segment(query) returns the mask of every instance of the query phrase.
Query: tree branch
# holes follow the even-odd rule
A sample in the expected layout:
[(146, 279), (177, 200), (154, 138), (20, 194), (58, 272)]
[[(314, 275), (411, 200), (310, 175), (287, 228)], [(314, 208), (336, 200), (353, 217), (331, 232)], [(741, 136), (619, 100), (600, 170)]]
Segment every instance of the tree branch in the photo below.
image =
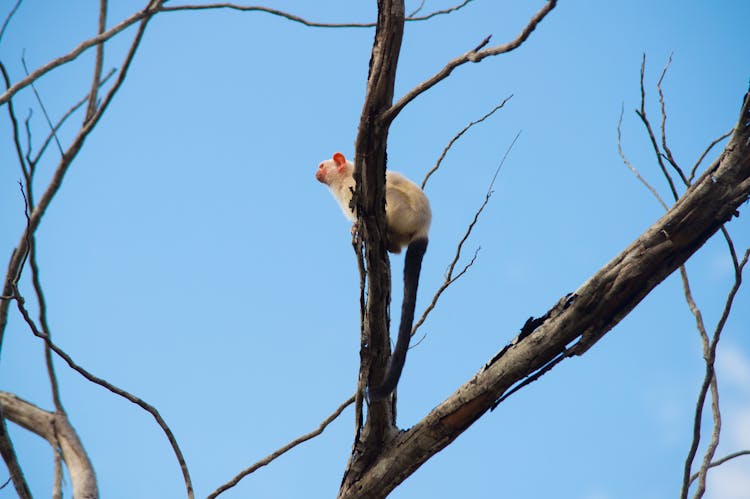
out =
[(68, 366), (89, 381), (100, 386), (140, 407), (152, 415), (167, 438), (174, 452), (181, 469), (185, 483), (188, 497), (192, 499), (193, 495), (193, 490), (186, 462), (174, 435), (169, 427), (156, 408), (138, 397), (116, 386), (101, 378), (94, 375), (79, 365), (64, 351), (54, 343), (44, 332), (40, 331), (24, 306), (24, 299), (14, 288), (14, 296), (20, 313), (34, 335), (44, 341), (46, 346), (66, 362)]
[(18, 462), (16, 454), (8, 433), (5, 421), (6, 417), (4, 408), (4, 404), (0, 403), (0, 452), (7, 467), (10, 475), (9, 480), (12, 480), (16, 491), (20, 499), (31, 499), (32, 496), (28, 484), (25, 479), (24, 473)]
[(489, 42), (489, 37), (473, 49), (449, 61), (444, 68), (431, 77), (421, 83), (408, 92), (382, 114), (381, 119), (385, 122), (391, 122), (408, 103), (450, 75), (454, 69), (468, 62), (479, 62), (485, 58), (509, 52), (517, 48), (524, 43), (542, 20), (555, 8), (557, 0), (547, 0), (546, 4), (535, 14), (517, 37), (513, 40), (507, 43), (485, 49), (481, 49)]
[[(2, 296), (12, 296), (12, 287), (20, 274), (29, 249), (29, 236), (34, 234), (49, 205), (61, 186), (64, 177), (73, 160), (77, 155), (87, 138), (123, 83), (149, 21), (162, 1), (150, 0), (149, 4), (141, 13), (141, 23), (123, 63), (122, 68), (117, 79), (94, 115), (81, 128), (70, 146), (63, 155), (57, 167), (47, 188), (34, 208), (24, 232), (10, 260), (2, 292)], [(9, 300), (0, 300), (0, 351), (7, 321)]]
[(260, 468), (267, 465), (271, 462), (296, 446), (321, 434), (331, 422), (333, 422), (343, 411), (343, 410), (354, 402), (356, 397), (352, 396), (341, 404), (337, 409), (319, 424), (318, 428), (295, 439), (239, 473), (233, 479), (219, 487), (213, 492), (209, 494), (208, 499), (213, 499), (222, 493), (238, 484), (243, 478)]
[(444, 448), (481, 416), (515, 384), (542, 370), (559, 355), (582, 355), (618, 323), (657, 285), (681, 265), (730, 219), (738, 208), (750, 196), (750, 92), (745, 97), (735, 133), (722, 154), (671, 209), (621, 253), (602, 268), (573, 293), (563, 298), (540, 319), (499, 352), (472, 378), (413, 427), (399, 434), (350, 491), (350, 497), (383, 497), (436, 453)]
[[(416, 331), (424, 322), (429, 314), (434, 308), (439, 298), (446, 289), (454, 282), (467, 272), (467, 271), (473, 264), (477, 256), (479, 249), (476, 250), (473, 257), (469, 262), (458, 274), (454, 275), (455, 266), (460, 258), (463, 246), (468, 239), (481, 214), (488, 203), (493, 193), (494, 184), (501, 168), (520, 135), (520, 130), (507, 149), (494, 173), (483, 201), (475, 213), (473, 219), (458, 244), (455, 255), (453, 259), (446, 270), (444, 282), (442, 284), (434, 295), (432, 300), (412, 329), (412, 337)], [(470, 126), (483, 120), (504, 104), (505, 100), (501, 104), (483, 117), (470, 125), (460, 132), (460, 134), (467, 130)], [(436, 166), (433, 171), (438, 167)]]
[(0, 391), (0, 406), (9, 420), (47, 440), (54, 449), (60, 448), (64, 460), (69, 471), (74, 497), (79, 498), (98, 498), (96, 479), (93, 467), (75, 431), (69, 423), (64, 414), (48, 412), (10, 393)]
[[(97, 43), (94, 71), (87, 109), (84, 120), (85, 121), (91, 118), (94, 114), (96, 110), (98, 93), (103, 65), (104, 51), (104, 42)], [(104, 33), (106, 26), (107, 4), (107, 0), (100, 0), (98, 28), (98, 35)]]
[(498, 110), (502, 108), (512, 97), (512, 94), (511, 94), (487, 113), (478, 119), (470, 122), (452, 138), (444, 148), (440, 156), (433, 167), (426, 174), (420, 186), (424, 190), (428, 180), (439, 168), (442, 162), (453, 145), (458, 140), (470, 129), (474, 126), (484, 121), (491, 116)]

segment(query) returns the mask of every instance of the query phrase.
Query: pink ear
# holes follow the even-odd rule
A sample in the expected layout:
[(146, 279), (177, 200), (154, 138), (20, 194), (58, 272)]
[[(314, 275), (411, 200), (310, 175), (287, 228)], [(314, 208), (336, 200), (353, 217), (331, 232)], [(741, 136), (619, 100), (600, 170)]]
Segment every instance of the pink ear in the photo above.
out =
[(334, 162), (340, 167), (346, 164), (346, 159), (342, 153), (338, 152), (334, 153), (333, 158)]

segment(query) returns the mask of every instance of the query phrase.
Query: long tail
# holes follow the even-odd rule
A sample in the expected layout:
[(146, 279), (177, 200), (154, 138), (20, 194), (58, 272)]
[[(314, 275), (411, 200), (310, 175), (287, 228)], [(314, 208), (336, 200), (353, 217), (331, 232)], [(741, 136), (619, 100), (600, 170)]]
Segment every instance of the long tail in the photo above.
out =
[(409, 245), (405, 256), (404, 271), (404, 295), (402, 303), (401, 317), (396, 345), (389, 360), (385, 375), (380, 385), (369, 390), (371, 400), (378, 400), (387, 397), (397, 386), (405, 361), (410, 340), (414, 316), (418, 286), (422, 260), (427, 248), (428, 242), (427, 238), (413, 240)]

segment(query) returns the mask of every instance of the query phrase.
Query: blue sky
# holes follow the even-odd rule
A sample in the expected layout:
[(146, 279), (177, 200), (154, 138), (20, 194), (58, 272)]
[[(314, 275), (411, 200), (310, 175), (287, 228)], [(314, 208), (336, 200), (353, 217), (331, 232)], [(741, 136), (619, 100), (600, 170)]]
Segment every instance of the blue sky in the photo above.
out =
[[(55, 341), (84, 367), (155, 405), (172, 428), (186, 455), (198, 496), (204, 496), (244, 468), (317, 425), (354, 391), (359, 358), (358, 276), (347, 224), (329, 193), (312, 177), (318, 162), (339, 150), (352, 157), (373, 33), (372, 29), (314, 29), (260, 13), (208, 11), (161, 14), (151, 23), (126, 81), (73, 165), (38, 232), (39, 259)], [(444, 296), (421, 330), (427, 338), (411, 351), (399, 388), (399, 426), (408, 428), (463, 383), (514, 336), (529, 316), (539, 316), (613, 257), (659, 217), (662, 210), (617, 156), (616, 127), (623, 106), (622, 144), (630, 160), (664, 197), (669, 196), (638, 118), (640, 57), (647, 53), (648, 116), (658, 124), (657, 78), (671, 53), (673, 60), (663, 86), (667, 100), (669, 144), (679, 162), (689, 167), (708, 143), (734, 126), (750, 72), (747, 32), (750, 3), (736, 2), (562, 1), (518, 51), (464, 66), (407, 107), (394, 123), (388, 143), (389, 167), (420, 181), (456, 132), (513, 93), (507, 105), (456, 144), (426, 188), (433, 210), (431, 241), (423, 268), (418, 313), (429, 301), (502, 156), (517, 133), (522, 132), (498, 178), (491, 201), (469, 241), (466, 254), (481, 246), (477, 263)], [(696, 396), (703, 374), (699, 339), (676, 276), (670, 277), (585, 356), (567, 361), (487, 415), (407, 480), (390, 497), (486, 497), (598, 499), (675, 497), (678, 493)], [(181, 475), (167, 442), (148, 414), (86, 381), (57, 362), (63, 402), (94, 463), (103, 497), (181, 497)], [(398, 97), (492, 33), (492, 44), (512, 40), (542, 3), (476, 1), (452, 15), (407, 25), (395, 90)], [(247, 478), (224, 497), (333, 497), (351, 449), (355, 419), (350, 407), (324, 433)], [(61, 3), (25, 0), (0, 43), (0, 57), (16, 81), (23, 76), (22, 53), (31, 70), (66, 52), (96, 32), (97, 1)], [(747, 289), (740, 292), (720, 346), (719, 372), (725, 426), (718, 455), (750, 447), (750, 312)], [(51, 409), (41, 344), (12, 312), (0, 359), (0, 388)], [(719, 315), (733, 275), (725, 243), (715, 238), (687, 263), (697, 301), (711, 329)], [(0, 252), (8, 259), (24, 224), (9, 122), (5, 113), (0, 121)], [(54, 121), (88, 91), (94, 52), (39, 79), (37, 88)], [(11, 435), (35, 494), (44, 497), (51, 488), (52, 454), (45, 441), (11, 425)], [(374, 20), (375, 2), (276, 2), (273, 6), (320, 22)], [(750, 459), (739, 459), (710, 474), (710, 499), (750, 498)], [(48, 132), (32, 92), (25, 90), (13, 100), (20, 117), (31, 107), (34, 148)], [(129, 29), (107, 45), (104, 68), (118, 67), (134, 31)], [(744, 215), (728, 225), (739, 251), (750, 245), (750, 229)], [(110, 1), (109, 27), (137, 9), (133, 2)], [(35, 186), (39, 194), (60, 157), (50, 148)], [(59, 136), (68, 145), (83, 116), (78, 112)], [(401, 273), (402, 258), (392, 257), (394, 276)], [(427, 1), (427, 11), (452, 3)]]

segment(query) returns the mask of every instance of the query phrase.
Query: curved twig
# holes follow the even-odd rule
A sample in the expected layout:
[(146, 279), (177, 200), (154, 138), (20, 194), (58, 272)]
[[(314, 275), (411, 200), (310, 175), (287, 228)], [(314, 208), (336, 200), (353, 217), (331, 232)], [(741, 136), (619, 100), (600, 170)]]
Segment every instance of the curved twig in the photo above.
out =
[[(750, 450), (742, 450), (727, 455), (709, 464), (707, 468), (711, 468), (719, 466), (731, 460), (741, 456), (750, 455)], [(690, 483), (694, 482), (697, 477), (698, 477), (699, 473), (694, 473), (690, 478)]]
[(403, 96), (399, 100), (383, 113), (381, 117), (384, 122), (391, 122), (408, 103), (450, 75), (454, 69), (468, 62), (479, 62), (485, 58), (509, 52), (516, 49), (524, 43), (542, 20), (555, 8), (557, 0), (548, 0), (546, 4), (535, 14), (516, 38), (508, 43), (484, 49), (483, 48), (489, 41), (489, 37), (485, 38), (477, 47), (451, 60), (439, 71), (431, 77), (419, 84)]
[[(487, 205), (493, 193), (494, 184), (502, 166), (503, 166), (509, 154), (519, 137), (521, 132), (519, 131), (507, 149), (494, 173), (483, 201), (475, 213), (473, 219), (458, 244), (455, 255), (453, 259), (446, 270), (444, 282), (442, 284), (434, 295), (432, 300), (412, 329), (412, 337), (416, 331), (424, 322), (429, 314), (434, 308), (441, 294), (454, 282), (466, 273), (476, 260), (479, 249), (475, 251), (474, 255), (470, 261), (459, 273), (454, 276), (453, 273), (460, 258), (463, 246), (471, 234), (481, 214)], [(421, 339), (414, 346), (422, 341)]]
[(15, 289), (15, 299), (20, 313), (34, 335), (43, 340), (50, 349), (68, 364), (68, 366), (89, 381), (96, 384), (121, 397), (137, 405), (151, 414), (167, 437), (181, 467), (186, 484), (189, 499), (193, 497), (193, 490), (186, 463), (181, 450), (171, 430), (156, 408), (138, 397), (91, 373), (79, 365), (64, 351), (54, 343), (44, 332), (40, 331), (24, 306), (25, 299)]
[(208, 499), (213, 499), (222, 493), (238, 484), (243, 478), (271, 462), (296, 446), (321, 434), (329, 424), (337, 418), (343, 411), (347, 407), (354, 402), (356, 396), (352, 396), (344, 402), (325, 419), (320, 424), (316, 429), (295, 439), (239, 473), (231, 480), (218, 488), (208, 496)]
[(696, 172), (700, 165), (707, 155), (713, 148), (715, 146), (722, 141), (732, 135), (734, 129), (727, 132), (710, 143), (700, 156), (696, 162), (693, 166), (687, 181), (690, 185), (694, 179)]
[(426, 174), (420, 186), (424, 190), (428, 180), (439, 168), (448, 151), (451, 149), (455, 142), (471, 128), (475, 125), (482, 122), (494, 114), (498, 110), (503, 107), (514, 95), (511, 94), (487, 113), (478, 119), (473, 121), (472, 121), (461, 130), (452, 138), (444, 148), (440, 156), (433, 167)]

